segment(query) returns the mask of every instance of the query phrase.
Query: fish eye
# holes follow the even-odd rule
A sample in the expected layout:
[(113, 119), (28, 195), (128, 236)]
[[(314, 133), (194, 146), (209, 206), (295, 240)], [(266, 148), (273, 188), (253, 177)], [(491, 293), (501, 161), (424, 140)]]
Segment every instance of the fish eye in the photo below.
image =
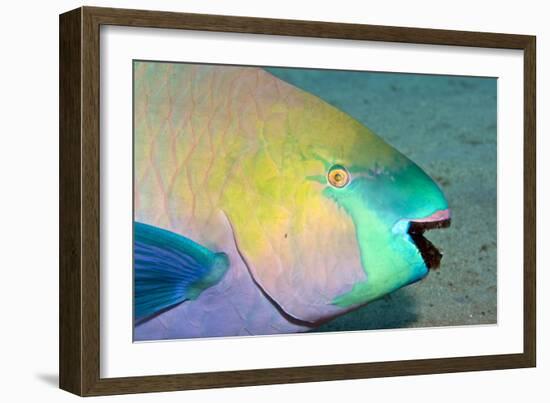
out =
[(334, 165), (329, 171), (327, 176), (328, 178), (328, 182), (333, 186), (337, 188), (341, 188), (346, 186), (350, 180), (350, 175), (348, 171), (343, 167), (339, 165)]

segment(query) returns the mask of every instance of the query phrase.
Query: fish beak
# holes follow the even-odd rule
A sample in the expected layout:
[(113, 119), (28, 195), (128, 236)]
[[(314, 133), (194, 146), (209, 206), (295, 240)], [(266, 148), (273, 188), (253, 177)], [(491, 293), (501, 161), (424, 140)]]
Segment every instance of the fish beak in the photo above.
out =
[(405, 232), (409, 235), (410, 239), (415, 245), (420, 253), (428, 269), (437, 269), (440, 265), (442, 256), (442, 252), (435, 247), (429, 240), (424, 237), (424, 232), (428, 230), (450, 227), (451, 221), (451, 214), (449, 209), (435, 211), (435, 213), (427, 217), (412, 219), (401, 219), (394, 227), (394, 233), (398, 230)]

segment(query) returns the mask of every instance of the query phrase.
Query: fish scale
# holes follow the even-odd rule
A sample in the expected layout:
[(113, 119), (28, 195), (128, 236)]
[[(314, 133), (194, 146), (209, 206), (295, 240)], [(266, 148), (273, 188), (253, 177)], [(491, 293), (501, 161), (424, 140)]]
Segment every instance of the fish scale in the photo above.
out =
[[(198, 103), (192, 93), (184, 89), (178, 94), (166, 94), (166, 98), (158, 101), (160, 110), (165, 112), (165, 119), (159, 118), (159, 110), (146, 110), (151, 104), (151, 97), (146, 95), (148, 87), (171, 88), (168, 84), (157, 83), (155, 76), (167, 81), (175, 67), (180, 69), (178, 76), (188, 76), (187, 82), (212, 87), (211, 83), (218, 77), (214, 68), (201, 69), (195, 66), (153, 65), (143, 63), (136, 67), (136, 77), (147, 74), (147, 70), (156, 67), (148, 86), (136, 86), (135, 99), (144, 102), (136, 102), (135, 191), (135, 220), (144, 222), (186, 235), (205, 245), (220, 244), (214, 240), (217, 229), (208, 230), (209, 226), (221, 227), (217, 219), (213, 225), (211, 216), (215, 210), (197, 212), (197, 207), (214, 205), (221, 199), (229, 177), (205, 177), (211, 181), (200, 181), (200, 175), (189, 175), (187, 168), (194, 161), (214, 161), (216, 149), (229, 149), (240, 141), (234, 139), (234, 131), (240, 124), (223, 122), (224, 118), (231, 122), (230, 116), (237, 116), (238, 112), (232, 93), (244, 87), (237, 82), (239, 76), (246, 81), (241, 70), (237, 69), (231, 74), (223, 74), (225, 80), (217, 80), (218, 92), (232, 88), (227, 97), (220, 97), (213, 114), (203, 109), (212, 108), (212, 102)], [(214, 289), (207, 291), (196, 304), (182, 304), (174, 309), (136, 327), (135, 338), (139, 340), (190, 337), (204, 337), (215, 333), (208, 324), (224, 321), (234, 323), (233, 333), (236, 327), (254, 330), (257, 326), (273, 329), (273, 333), (303, 331), (306, 327), (302, 324), (290, 323), (265, 296), (253, 281), (239, 254), (235, 251), (230, 254), (232, 274), (226, 278)], [(184, 328), (170, 326), (172, 317), (176, 322), (183, 313), (191, 322), (200, 325)], [(221, 128), (214, 134), (221, 140), (217, 147), (207, 147), (203, 139), (212, 135), (213, 126)], [(195, 124), (201, 120), (190, 120), (191, 116), (212, 116), (210, 125)], [(176, 124), (168, 124), (179, 115), (188, 117), (178, 122), (182, 128), (175, 130)], [(228, 164), (231, 173), (239, 164), (239, 157)], [(207, 185), (209, 192), (199, 192), (197, 188), (200, 183)], [(173, 105), (179, 105), (182, 113), (173, 113)], [(175, 187), (189, 191), (191, 198), (183, 192), (175, 191)], [(174, 208), (170, 208), (168, 200), (172, 197)], [(274, 86), (278, 94), (282, 94), (282, 89)], [(255, 309), (260, 311), (261, 315), (253, 315)], [(221, 310), (219, 301), (225, 301)], [(244, 318), (253, 318), (249, 324)], [(199, 193), (205, 197), (195, 199)], [(256, 316), (262, 316), (262, 320), (258, 322)], [(173, 153), (175, 149), (179, 150), (174, 158)], [(204, 311), (210, 311), (208, 316), (203, 315)], [(219, 111), (220, 104), (226, 109)], [(140, 200), (148, 200), (143, 205)]]

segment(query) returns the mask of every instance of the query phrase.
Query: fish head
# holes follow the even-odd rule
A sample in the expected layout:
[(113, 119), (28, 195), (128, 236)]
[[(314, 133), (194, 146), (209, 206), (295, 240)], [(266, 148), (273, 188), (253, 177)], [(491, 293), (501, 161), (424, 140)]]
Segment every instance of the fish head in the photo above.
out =
[[(327, 161), (326, 182), (322, 191), (323, 196), (332, 201), (337, 209), (341, 209), (353, 223), (354, 230), (346, 241), (357, 245), (360, 252), (361, 266), (367, 277), (365, 281), (357, 282), (350, 290), (335, 297), (332, 302), (341, 307), (351, 307), (370, 302), (406, 285), (413, 283), (425, 277), (430, 269), (435, 269), (439, 266), (442, 255), (423, 235), (425, 230), (450, 226), (450, 208), (439, 186), (417, 165), (364, 127), (359, 133), (347, 155)], [(338, 176), (339, 181), (334, 180), (334, 175)]]
[(441, 255), (421, 234), (425, 229), (449, 225), (450, 216), (448, 204), (440, 188), (422, 169), (355, 119), (314, 96), (301, 92), (285, 99), (285, 104), (272, 107), (271, 114), (262, 121), (260, 131), (264, 144), (242, 165), (243, 179), (241, 187), (236, 187), (226, 196), (235, 199), (234, 208), (228, 210), (238, 248), (256, 282), (275, 304), (288, 315), (297, 320), (317, 324), (349, 311), (423, 278), (432, 266), (438, 266)]

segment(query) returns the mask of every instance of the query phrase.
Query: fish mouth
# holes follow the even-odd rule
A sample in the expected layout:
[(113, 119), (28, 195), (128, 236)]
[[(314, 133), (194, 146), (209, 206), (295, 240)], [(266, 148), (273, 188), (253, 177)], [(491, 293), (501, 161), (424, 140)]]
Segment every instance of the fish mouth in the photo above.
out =
[(451, 223), (450, 209), (445, 210), (440, 210), (431, 215), (431, 216), (419, 219), (410, 219), (407, 232), (420, 253), (428, 269), (433, 270), (439, 268), (443, 253), (427, 239), (424, 236), (424, 232), (429, 230), (449, 227)]

